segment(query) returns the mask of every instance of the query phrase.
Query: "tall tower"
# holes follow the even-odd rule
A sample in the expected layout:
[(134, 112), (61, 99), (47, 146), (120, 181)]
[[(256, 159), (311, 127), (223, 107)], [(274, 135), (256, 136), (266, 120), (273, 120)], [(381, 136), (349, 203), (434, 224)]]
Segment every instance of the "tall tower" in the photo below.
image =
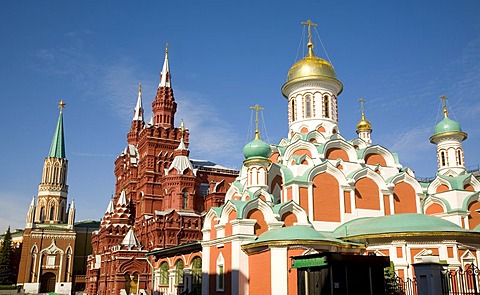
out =
[(282, 94), (288, 99), (288, 106), (289, 138), (295, 133), (307, 133), (316, 130), (327, 136), (338, 133), (337, 96), (343, 91), (343, 84), (336, 78), (336, 74), (332, 65), (327, 61), (319, 57), (314, 54), (314, 45), (312, 41), (311, 27), (315, 27), (315, 24), (309, 20), (301, 24), (308, 26), (308, 41), (307, 45), (308, 51), (307, 55), (302, 59), (294, 64), (289, 71), (287, 77), (287, 81), (282, 87)]
[(32, 294), (54, 292), (61, 294), (70, 294), (73, 289), (72, 283), (74, 275), (73, 269), (73, 262), (75, 247), (76, 232), (73, 228), (75, 216), (75, 206), (73, 200), (67, 212), (67, 196), (68, 192), (67, 177), (68, 162), (66, 156), (63, 123), (63, 110), (66, 104), (62, 100), (59, 104), (60, 112), (49, 153), (44, 162), (42, 178), (38, 191), (38, 199), (35, 207), (35, 198), (33, 198), (27, 213), (26, 226), (23, 235), (23, 241), (22, 252), (19, 269), (18, 284), (23, 285), (25, 292)]
[(453, 174), (449, 176), (456, 176), (461, 173), (465, 172), (464, 154), (463, 150), (462, 143), (467, 137), (467, 133), (463, 132), (459, 123), (453, 120), (448, 117), (447, 103), (447, 98), (442, 95), (444, 119), (434, 127), (434, 133), (430, 138), (430, 142), (436, 144), (437, 148), (438, 172), (440, 174)]
[(356, 127), (357, 127), (356, 131), (360, 139), (364, 140), (367, 145), (370, 146), (372, 142), (371, 138), (371, 134), (372, 130), (371, 123), (365, 118), (364, 109), (364, 103), (365, 101), (362, 97), (359, 101), (361, 105), (361, 120), (357, 123)]
[(67, 180), (67, 172), (68, 162), (66, 158), (65, 147), (63, 123), (63, 110), (66, 104), (62, 101), (59, 104), (60, 111), (55, 131), (48, 156), (44, 161), (42, 180), (39, 186), (36, 212), (34, 221), (35, 223), (52, 224), (62, 224), (67, 222), (66, 209), (68, 189)]
[(156, 96), (152, 104), (153, 118), (153, 122), (155, 126), (160, 126), (166, 128), (174, 128), (174, 116), (176, 112), (177, 105), (174, 99), (173, 92), (171, 85), (171, 76), (169, 67), (168, 52), (168, 43), (165, 52), (165, 57)]

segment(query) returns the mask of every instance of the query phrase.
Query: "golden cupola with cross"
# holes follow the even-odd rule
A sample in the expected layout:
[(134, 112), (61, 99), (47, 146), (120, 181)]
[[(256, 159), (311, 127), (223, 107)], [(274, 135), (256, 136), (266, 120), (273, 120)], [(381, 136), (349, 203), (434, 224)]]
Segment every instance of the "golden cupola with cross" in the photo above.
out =
[(307, 54), (293, 65), (288, 72), (286, 82), (282, 87), (282, 93), (288, 101), (289, 138), (296, 133), (308, 133), (316, 130), (327, 136), (338, 133), (338, 113), (337, 96), (343, 91), (343, 83), (337, 79), (335, 71), (331, 63), (328, 61), (315, 55), (311, 29), (317, 26), (309, 20), (301, 24), (307, 27), (308, 33)]
[(362, 98), (359, 101), (361, 105), (361, 120), (357, 123), (356, 127), (356, 131), (360, 139), (362, 139), (367, 145), (371, 145), (372, 141), (371, 138), (372, 126), (370, 122), (370, 121), (365, 118), (364, 105), (364, 103), (367, 101)]

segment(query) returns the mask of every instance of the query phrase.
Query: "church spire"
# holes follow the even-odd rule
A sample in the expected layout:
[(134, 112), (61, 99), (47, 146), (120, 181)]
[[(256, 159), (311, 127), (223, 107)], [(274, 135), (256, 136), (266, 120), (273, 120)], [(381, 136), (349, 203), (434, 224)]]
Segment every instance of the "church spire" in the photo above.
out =
[(160, 76), (160, 80), (159, 87), (171, 87), (170, 74), (168, 56), (168, 42), (166, 45), (165, 53), (165, 57), (163, 66), (162, 71)]
[(142, 87), (141, 83), (139, 83), (138, 90), (138, 95), (136, 107), (135, 106), (133, 121), (143, 121), (143, 115), (142, 96)]
[(64, 103), (62, 99), (58, 105), (59, 105), (60, 111), (59, 117), (57, 123), (56, 129), (53, 137), (52, 142), (48, 156), (52, 158), (58, 158), (62, 159), (66, 158), (64, 138), (63, 121), (63, 108), (65, 107), (66, 103)]
[(365, 118), (364, 107), (364, 103), (367, 101), (360, 97), (359, 101), (361, 106), (361, 119), (357, 124), (357, 129), (356, 131), (360, 138), (365, 141), (367, 145), (371, 145), (372, 141), (371, 138), (371, 134), (372, 130), (371, 123)]

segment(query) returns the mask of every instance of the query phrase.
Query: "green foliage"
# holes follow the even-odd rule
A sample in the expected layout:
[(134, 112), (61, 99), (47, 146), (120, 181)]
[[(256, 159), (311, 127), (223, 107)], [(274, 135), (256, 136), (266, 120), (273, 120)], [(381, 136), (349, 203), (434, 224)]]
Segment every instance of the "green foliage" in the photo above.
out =
[(15, 283), (15, 274), (14, 269), (12, 263), (12, 255), (14, 251), (12, 245), (12, 239), (10, 231), (10, 227), (9, 227), (4, 237), (0, 254), (0, 285), (10, 285)]
[(386, 291), (385, 294), (390, 295), (399, 295), (404, 294), (404, 293), (402, 289), (401, 279), (396, 275), (394, 268), (392, 261), (390, 267), (386, 267), (384, 270), (385, 286)]

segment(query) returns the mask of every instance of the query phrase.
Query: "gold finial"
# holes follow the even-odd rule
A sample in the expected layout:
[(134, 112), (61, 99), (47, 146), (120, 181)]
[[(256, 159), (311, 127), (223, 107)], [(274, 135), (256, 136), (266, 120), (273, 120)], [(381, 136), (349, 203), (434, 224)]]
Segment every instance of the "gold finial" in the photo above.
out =
[(447, 102), (448, 98), (446, 96), (442, 96), (440, 97), (443, 102), (443, 111), (445, 119), (447, 116), (448, 118)]
[(61, 112), (62, 112), (66, 105), (66, 104), (62, 99), (58, 104), (60, 111)]
[(364, 103), (367, 101), (362, 98), (361, 97), (358, 101), (360, 102), (361, 108), (361, 117), (363, 121), (365, 119), (364, 110)]
[(179, 129), (181, 133), (181, 137), (183, 138), (184, 130), (185, 132), (183, 117), (181, 120), (181, 124), (179, 128)]
[(255, 139), (260, 140), (260, 133), (258, 127), (258, 114), (259, 110), (264, 110), (264, 108), (262, 108), (257, 104), (254, 106), (250, 107), (250, 109), (255, 110), (256, 114), (255, 121)]
[(313, 56), (313, 49), (314, 45), (312, 41), (311, 26), (315, 27), (318, 25), (314, 23), (310, 20), (310, 19), (305, 22), (302, 22), (301, 24), (308, 27), (308, 42), (307, 46), (309, 50), (309, 56)]

